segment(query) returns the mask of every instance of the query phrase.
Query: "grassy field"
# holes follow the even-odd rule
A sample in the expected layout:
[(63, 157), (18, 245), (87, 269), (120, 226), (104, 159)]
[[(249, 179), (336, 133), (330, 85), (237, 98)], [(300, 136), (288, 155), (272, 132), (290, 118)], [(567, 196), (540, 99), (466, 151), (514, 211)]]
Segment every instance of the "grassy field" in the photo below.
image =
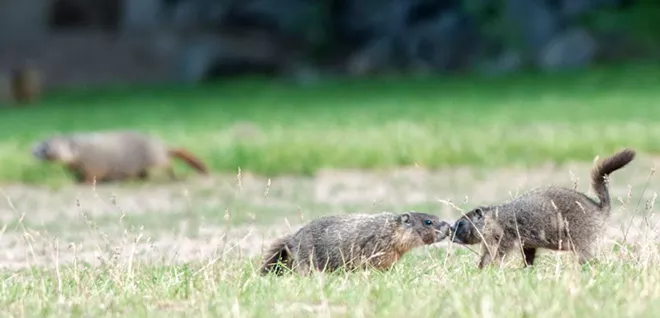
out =
[(504, 269), (493, 268), (483, 271), (476, 270), (474, 262), (463, 253), (449, 253), (445, 250), (430, 250), (406, 258), (390, 272), (362, 272), (350, 274), (316, 274), (309, 277), (260, 277), (254, 275), (255, 267), (251, 262), (230, 261), (210, 266), (205, 263), (165, 266), (109, 266), (93, 269), (82, 265), (62, 267), (59, 272), (53, 271), (27, 270), (3, 275), (0, 299), (4, 312), (18, 316), (53, 316), (94, 317), (119, 316), (150, 317), (162, 315), (181, 317), (195, 315), (207, 317), (430, 317), (654, 317), (660, 312), (660, 289), (658, 285), (657, 254), (639, 261), (620, 253), (592, 267), (577, 268), (569, 257), (543, 257), (537, 269), (521, 269), (515, 261)]
[[(145, 223), (138, 227), (120, 225), (115, 214), (114, 220), (95, 219), (94, 235), (86, 236), (83, 230), (46, 233), (41, 227), (23, 228), (22, 224), (3, 232), (1, 262), (5, 267), (14, 244), (24, 246), (25, 259), (32, 266), (0, 271), (0, 302), (5, 316), (80, 317), (116, 317), (120, 316), (149, 317), (165, 314), (174, 317), (197, 315), (204, 317), (265, 317), (280, 316), (303, 317), (450, 317), (653, 317), (660, 313), (659, 261), (660, 253), (657, 242), (657, 220), (648, 226), (634, 227), (639, 236), (648, 238), (630, 243), (610, 242), (596, 252), (597, 262), (589, 266), (579, 267), (570, 253), (547, 253), (540, 254), (535, 268), (522, 269), (520, 256), (514, 255), (501, 267), (480, 271), (476, 269), (477, 257), (471, 251), (451, 244), (417, 249), (409, 253), (389, 272), (370, 271), (354, 273), (317, 274), (310, 277), (264, 277), (256, 274), (260, 259), (256, 253), (243, 255), (237, 250), (241, 236), (225, 244), (217, 242), (208, 243), (204, 238), (188, 243), (197, 246), (206, 244), (214, 247), (188, 256), (179, 255), (177, 250), (154, 252), (153, 244), (162, 247), (163, 237), (154, 236), (154, 231), (171, 232), (167, 226)], [(635, 211), (637, 200), (623, 204), (615, 204), (616, 223), (625, 224), (620, 218)], [(104, 235), (109, 237), (97, 243), (98, 253), (88, 254), (95, 237)], [(53, 223), (75, 223), (81, 220), (60, 216)], [(618, 179), (615, 195), (621, 194), (625, 183)], [(277, 216), (293, 218), (293, 214), (284, 209)], [(215, 228), (210, 235), (221, 236), (227, 233)], [(264, 244), (276, 237), (274, 232), (264, 237)], [(642, 184), (634, 183), (633, 191), (640, 191)], [(105, 259), (103, 264), (93, 264), (96, 258)], [(179, 236), (179, 244), (184, 245), (187, 239)], [(221, 222), (205, 221), (207, 227)], [(395, 210), (404, 209), (406, 205), (399, 203)], [(654, 213), (652, 207), (639, 212)], [(14, 252), (14, 262), (22, 253)], [(186, 216), (179, 216), (179, 221), (188, 220)], [(160, 255), (149, 260), (148, 254)], [(343, 205), (344, 213), (352, 209)], [(359, 208), (367, 206), (366, 199)]]
[(164, 138), (173, 146), (184, 146), (198, 153), (214, 171), (234, 173), (239, 169), (272, 176), (284, 174), (312, 174), (323, 168), (387, 168), (416, 165), (433, 168), (461, 165), (483, 166), (516, 165), (533, 165), (547, 161), (590, 160), (594, 153), (609, 152), (625, 145), (650, 153), (660, 150), (660, 111), (657, 107), (660, 65), (639, 65), (620, 68), (597, 70), (587, 74), (563, 74), (547, 77), (528, 75), (502, 79), (385, 79), (365, 81), (330, 81), (308, 87), (297, 87), (253, 81), (228, 84), (212, 84), (199, 88), (146, 88), (129, 90), (111, 89), (84, 92), (54, 93), (46, 100), (28, 109), (4, 110), (0, 120), (0, 182), (68, 182), (63, 171), (59, 166), (41, 164), (31, 157), (30, 149), (35, 142), (56, 132), (132, 128), (148, 131)]
[[(303, 88), (255, 81), (190, 88), (110, 89), (86, 92), (58, 92), (31, 109), (2, 109), (0, 120), (0, 300), (1, 316), (86, 317), (136, 316), (291, 317), (656, 317), (660, 312), (660, 254), (657, 217), (654, 208), (658, 185), (654, 169), (660, 159), (648, 155), (660, 150), (659, 65), (642, 65), (594, 71), (587, 74), (527, 75), (501, 79), (384, 79), (369, 81), (334, 81)], [(513, 255), (503, 267), (479, 271), (474, 251), (445, 242), (411, 251), (389, 272), (336, 273), (306, 277), (263, 277), (255, 274), (264, 244), (317, 216), (342, 213), (415, 210), (433, 213), (450, 222), (474, 205), (499, 201), (528, 188), (550, 183), (576, 187), (588, 193), (590, 168), (595, 155), (603, 156), (624, 146), (635, 147), (641, 155), (621, 172), (616, 172), (610, 187), (614, 211), (593, 265), (580, 267), (569, 253), (542, 253), (535, 268), (522, 269), (520, 255)], [(75, 186), (59, 166), (41, 164), (29, 156), (32, 143), (55, 132), (135, 127), (159, 135), (173, 145), (186, 146), (208, 161), (215, 173), (207, 178), (190, 177), (184, 181)], [(39, 186), (45, 183), (61, 184), (54, 189)], [(447, 199), (459, 208), (439, 202)]]

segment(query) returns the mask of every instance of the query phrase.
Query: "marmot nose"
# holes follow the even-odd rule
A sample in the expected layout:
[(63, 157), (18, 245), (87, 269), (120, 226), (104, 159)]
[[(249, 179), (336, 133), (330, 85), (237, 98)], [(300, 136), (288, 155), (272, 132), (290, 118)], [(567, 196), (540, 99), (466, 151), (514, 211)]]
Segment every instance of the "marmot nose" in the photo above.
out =
[(442, 233), (447, 234), (451, 233), (453, 230), (452, 226), (450, 224), (446, 223), (442, 223), (439, 227), (439, 229)]

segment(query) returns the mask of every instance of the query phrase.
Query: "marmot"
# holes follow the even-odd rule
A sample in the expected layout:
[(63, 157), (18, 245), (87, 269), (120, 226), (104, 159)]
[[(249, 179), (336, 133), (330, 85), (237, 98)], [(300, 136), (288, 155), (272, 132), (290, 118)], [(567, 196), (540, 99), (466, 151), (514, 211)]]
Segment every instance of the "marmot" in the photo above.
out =
[(39, 71), (29, 63), (24, 64), (26, 65), (12, 69), (10, 77), (10, 89), (13, 100), (18, 103), (24, 105), (32, 102), (38, 99), (41, 93), (41, 77)]
[(413, 211), (404, 213), (383, 212), (375, 214), (352, 214), (327, 216), (313, 220), (293, 234), (287, 235), (276, 240), (266, 252), (261, 274), (273, 272), (280, 276), (283, 272), (282, 264), (288, 269), (304, 275), (314, 270), (330, 272), (342, 268), (348, 271), (366, 268), (370, 266), (380, 270), (387, 270), (406, 253), (416, 247), (441, 241), (449, 235), (450, 224), (439, 220), (437, 216)]
[(598, 202), (580, 192), (563, 187), (551, 186), (533, 189), (508, 202), (496, 205), (476, 207), (457, 220), (452, 227), (452, 241), (461, 244), (473, 244), (482, 243), (482, 252), (479, 269), (492, 264), (494, 254), (500, 260), (518, 244), (521, 244), (525, 266), (533, 266), (537, 247), (557, 251), (574, 251), (578, 256), (580, 265), (588, 262), (592, 257), (592, 244), (604, 228), (609, 217), (611, 208), (607, 179), (611, 173), (625, 166), (635, 158), (635, 150), (625, 149), (597, 164), (592, 171), (591, 185), (598, 197)]
[(78, 182), (92, 183), (94, 179), (98, 182), (123, 180), (133, 178), (146, 179), (150, 168), (161, 168), (166, 170), (171, 179), (176, 179), (170, 157), (175, 157), (183, 160), (203, 175), (207, 173), (207, 168), (200, 160), (183, 148), (173, 149), (169, 148), (160, 140), (136, 131), (107, 131), (105, 132), (88, 132), (54, 136), (37, 144), (33, 149), (33, 155), (41, 160), (63, 162), (75, 176)]

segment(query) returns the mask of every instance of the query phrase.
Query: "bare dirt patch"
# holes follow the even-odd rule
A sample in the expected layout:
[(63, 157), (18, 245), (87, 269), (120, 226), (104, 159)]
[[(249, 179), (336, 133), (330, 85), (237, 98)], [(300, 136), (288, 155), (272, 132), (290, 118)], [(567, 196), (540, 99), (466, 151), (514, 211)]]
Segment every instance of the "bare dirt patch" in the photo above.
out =
[[(311, 178), (294, 177), (264, 178), (247, 174), (236, 176), (218, 175), (206, 178), (193, 177), (185, 181), (173, 183), (116, 184), (100, 185), (95, 188), (74, 185), (58, 190), (14, 184), (1, 187), (4, 201), (0, 203), (0, 219), (5, 226), (0, 239), (0, 267), (19, 268), (34, 265), (54, 266), (56, 258), (61, 264), (77, 260), (91, 263), (140, 261), (166, 264), (194, 260), (218, 260), (224, 257), (255, 257), (275, 237), (296, 229), (298, 225), (317, 215), (388, 210), (402, 211), (420, 207), (451, 221), (461, 214), (458, 210), (438, 200), (450, 201), (465, 210), (475, 204), (495, 202), (535, 186), (557, 184), (589, 191), (589, 174), (592, 163), (571, 163), (563, 166), (547, 165), (533, 169), (513, 168), (491, 170), (462, 168), (433, 171), (417, 168), (371, 172), (326, 170)], [(657, 177), (651, 172), (660, 160), (641, 156), (629, 166), (613, 175), (610, 189), (614, 201), (612, 219), (604, 242), (610, 244), (625, 237), (633, 238), (646, 234), (639, 230), (644, 226), (656, 227), (655, 217), (644, 222), (642, 216), (651, 208), (657, 188)], [(138, 218), (137, 224), (127, 225), (125, 219)], [(658, 237), (654, 234), (643, 239), (655, 241)], [(154, 222), (169, 219), (175, 227), (168, 223)], [(241, 222), (231, 222), (235, 217), (242, 217)]]

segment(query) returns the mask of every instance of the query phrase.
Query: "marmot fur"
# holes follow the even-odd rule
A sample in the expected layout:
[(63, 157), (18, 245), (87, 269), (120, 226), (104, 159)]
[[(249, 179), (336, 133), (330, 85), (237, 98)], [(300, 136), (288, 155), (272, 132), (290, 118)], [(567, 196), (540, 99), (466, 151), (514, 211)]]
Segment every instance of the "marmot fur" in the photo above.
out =
[(107, 131), (105, 132), (88, 132), (54, 136), (37, 144), (33, 149), (33, 155), (40, 160), (62, 162), (75, 175), (78, 182), (92, 183), (94, 179), (99, 182), (124, 180), (133, 178), (146, 179), (151, 168), (164, 168), (172, 179), (176, 179), (170, 157), (175, 157), (183, 160), (203, 175), (207, 173), (207, 168), (200, 160), (183, 148), (172, 149), (167, 147), (161, 140), (136, 131)]
[(582, 193), (571, 189), (555, 186), (536, 188), (508, 202), (496, 205), (476, 207), (457, 220), (452, 227), (453, 242), (464, 244), (473, 244), (482, 243), (482, 253), (479, 268), (491, 265), (494, 256), (501, 261), (517, 244), (521, 245), (526, 266), (533, 266), (537, 247), (557, 251), (574, 251), (578, 256), (580, 265), (592, 259), (592, 244), (604, 228), (609, 217), (611, 206), (607, 182), (608, 175), (625, 166), (635, 158), (635, 151), (626, 148), (597, 164), (592, 171), (591, 185), (600, 200), (596, 201)]
[(406, 253), (416, 247), (441, 241), (449, 235), (450, 224), (439, 220), (436, 216), (418, 212), (410, 212), (399, 214), (384, 212), (376, 214), (352, 214), (327, 216), (313, 220), (293, 234), (279, 238), (273, 243), (265, 254), (265, 260), (261, 270), (262, 275), (273, 271), (280, 276), (283, 272), (281, 265), (292, 271), (305, 275), (314, 270), (330, 272), (342, 268), (349, 271), (371, 267), (381, 270), (387, 270)]

